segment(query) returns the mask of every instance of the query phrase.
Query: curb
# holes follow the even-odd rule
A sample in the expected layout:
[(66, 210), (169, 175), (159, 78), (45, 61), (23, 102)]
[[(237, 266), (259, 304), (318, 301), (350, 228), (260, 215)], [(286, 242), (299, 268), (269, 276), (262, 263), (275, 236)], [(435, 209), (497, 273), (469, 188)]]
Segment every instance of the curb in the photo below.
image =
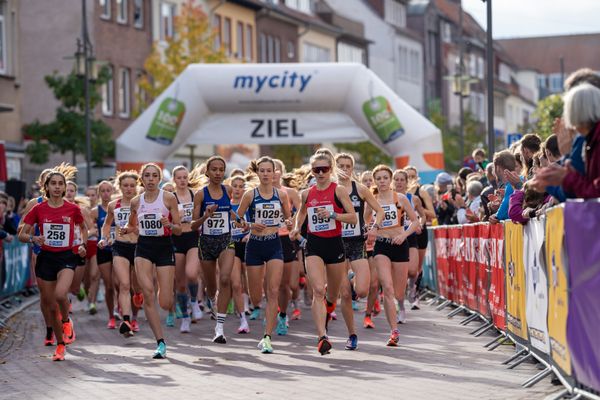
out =
[(0, 328), (7, 327), (7, 321), (15, 315), (39, 301), (39, 294), (37, 289), (27, 292), (23, 292), (12, 296), (0, 301)]

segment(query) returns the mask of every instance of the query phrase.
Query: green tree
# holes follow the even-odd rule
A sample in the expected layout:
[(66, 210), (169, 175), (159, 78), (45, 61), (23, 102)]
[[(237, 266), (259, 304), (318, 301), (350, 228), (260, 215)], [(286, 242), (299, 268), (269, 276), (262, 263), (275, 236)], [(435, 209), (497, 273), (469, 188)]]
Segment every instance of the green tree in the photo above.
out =
[(385, 153), (379, 148), (369, 141), (353, 143), (336, 143), (335, 145), (338, 149), (352, 152), (359, 155), (358, 160), (365, 165), (367, 169), (371, 169), (380, 164), (391, 165), (392, 161), (391, 157)]
[(537, 121), (534, 123), (535, 132), (544, 139), (552, 134), (552, 127), (555, 119), (561, 117), (563, 113), (563, 101), (561, 96), (557, 94), (546, 97), (539, 101), (532, 117)]
[(139, 86), (142, 90), (138, 97), (138, 108), (134, 113), (139, 114), (146, 106), (163, 92), (185, 69), (190, 63), (224, 63), (228, 61), (223, 48), (218, 50), (214, 49), (215, 38), (218, 33), (212, 26), (207, 15), (199, 5), (194, 5), (192, 0), (187, 0), (182, 6), (180, 14), (175, 17), (174, 24), (176, 34), (172, 37), (166, 39), (166, 47), (155, 42), (152, 52), (145, 61), (144, 68), (146, 73), (139, 79)]
[[(25, 150), (33, 163), (42, 164), (48, 162), (50, 152), (59, 152), (63, 154), (71, 152), (74, 159), (77, 154), (86, 154), (85, 112), (84, 81), (73, 72), (63, 76), (55, 72), (53, 75), (46, 76), (45, 81), (60, 104), (56, 111), (55, 119), (48, 123), (42, 123), (37, 120), (23, 127), (24, 132), (32, 141)], [(114, 157), (115, 146), (112, 137), (112, 129), (101, 120), (93, 118), (93, 111), (102, 99), (98, 89), (111, 78), (108, 68), (102, 68), (97, 79), (89, 83), (90, 96), (92, 159), (96, 164), (103, 164), (104, 159)]]

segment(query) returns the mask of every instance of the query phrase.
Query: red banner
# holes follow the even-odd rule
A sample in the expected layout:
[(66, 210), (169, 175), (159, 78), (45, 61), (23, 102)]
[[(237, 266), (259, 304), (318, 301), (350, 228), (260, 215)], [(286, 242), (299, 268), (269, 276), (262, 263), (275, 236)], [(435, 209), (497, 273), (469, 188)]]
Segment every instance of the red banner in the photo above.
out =
[(476, 259), (477, 281), (476, 294), (477, 298), (478, 310), (480, 314), (486, 317), (491, 317), (490, 303), (488, 299), (488, 294), (490, 278), (489, 278), (491, 269), (489, 259), (488, 247), (489, 245), (490, 226), (487, 224), (478, 225), (478, 239), (476, 243)]
[(437, 276), (439, 293), (443, 298), (449, 299), (448, 278), (449, 271), (448, 262), (447, 230), (447, 228), (436, 228), (434, 231), (434, 239), (436, 251)]
[(463, 262), (462, 257), (462, 247), (463, 243), (462, 238), (462, 227), (448, 227), (448, 257), (449, 269), (448, 282), (450, 295), (449, 299), (461, 305), (465, 304), (465, 298), (463, 290), (462, 277)]
[(505, 294), (504, 252), (504, 232), (502, 224), (497, 224), (489, 226), (490, 232), (488, 246), (491, 271), (491, 277), (490, 288), (488, 297), (494, 324), (500, 330), (506, 331)]
[(466, 300), (466, 304), (469, 309), (476, 311), (478, 310), (478, 299), (476, 295), (477, 283), (477, 252), (479, 240), (478, 234), (479, 228), (477, 225), (464, 225), (462, 229), (463, 235), (463, 241), (464, 245), (463, 250), (463, 271), (462, 275), (463, 279), (463, 286)]

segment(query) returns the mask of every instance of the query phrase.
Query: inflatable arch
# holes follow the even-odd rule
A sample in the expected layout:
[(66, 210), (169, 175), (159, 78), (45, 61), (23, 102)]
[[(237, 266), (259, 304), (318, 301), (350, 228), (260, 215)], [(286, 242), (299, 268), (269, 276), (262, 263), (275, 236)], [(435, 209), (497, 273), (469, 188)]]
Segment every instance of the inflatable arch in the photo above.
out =
[(269, 144), (302, 144), (328, 142), (352, 142), (369, 140), (394, 157), (396, 167), (402, 167), (411, 164), (418, 168), (424, 180), (433, 181), (432, 176), (443, 168), (443, 157), (440, 131), (428, 120), (402, 100), (370, 70), (362, 64), (344, 63), (301, 63), (297, 64), (194, 64), (189, 66), (132, 124), (117, 140), (117, 163), (119, 169), (137, 168), (144, 162), (163, 162), (180, 147), (186, 144), (235, 144), (246, 143)]

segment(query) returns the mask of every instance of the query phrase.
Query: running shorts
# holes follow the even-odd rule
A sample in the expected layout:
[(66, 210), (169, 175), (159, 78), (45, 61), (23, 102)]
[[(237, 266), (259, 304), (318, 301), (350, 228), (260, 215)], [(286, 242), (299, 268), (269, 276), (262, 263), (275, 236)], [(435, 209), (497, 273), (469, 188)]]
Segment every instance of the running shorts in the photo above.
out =
[(73, 270), (76, 268), (78, 255), (74, 254), (71, 249), (59, 252), (52, 252), (41, 250), (36, 260), (35, 271), (36, 277), (37, 277), (45, 281), (56, 281), (57, 279), (58, 273), (64, 269), (69, 269)]
[(113, 257), (120, 257), (124, 258), (128, 260), (131, 266), (134, 266), (134, 262), (136, 246), (136, 243), (123, 242), (119, 241), (115, 241), (112, 245), (112, 249)]
[(417, 245), (418, 249), (423, 250), (427, 248), (428, 244), (428, 237), (427, 226), (423, 225), (421, 234), (417, 234)]
[(112, 262), (112, 251), (109, 247), (109, 249), (106, 248), (102, 249), (98, 248), (97, 251), (97, 264), (100, 265)]
[(167, 266), (175, 266), (175, 261), (173, 245), (169, 236), (155, 237), (139, 236), (135, 251), (135, 257), (143, 258), (150, 261), (156, 265), (156, 267)]
[(251, 235), (246, 245), (245, 262), (248, 267), (257, 266), (261, 266), (265, 263), (271, 260), (283, 260), (282, 243), (277, 233), (275, 233), (270, 235), (262, 236)]
[(383, 255), (389, 258), (393, 262), (409, 262), (409, 245), (407, 240), (405, 240), (399, 245), (392, 244), (392, 239), (379, 237), (376, 240), (374, 250), (373, 252), (374, 256)]
[(352, 240), (343, 240), (344, 249), (346, 258), (350, 261), (354, 261), (362, 259), (366, 259), (365, 246), (364, 241)]
[(306, 256), (317, 256), (321, 258), (325, 264), (334, 264), (344, 262), (345, 258), (344, 245), (341, 236), (337, 237), (325, 238), (319, 237), (308, 233), (306, 248)]
[(199, 235), (198, 232), (192, 231), (183, 233), (179, 236), (175, 235), (171, 236), (172, 241), (175, 249), (175, 253), (187, 254), (188, 251), (198, 246)]
[(292, 242), (288, 235), (280, 236), (283, 254), (283, 259), (284, 263), (289, 263), (297, 260), (296, 251), (297, 253), (297, 248), (294, 242)]
[(225, 250), (229, 248), (234, 249), (234, 242), (232, 242), (230, 233), (220, 235), (200, 235), (199, 240), (199, 256), (200, 260), (205, 261), (216, 261), (219, 257), (221, 253)]

